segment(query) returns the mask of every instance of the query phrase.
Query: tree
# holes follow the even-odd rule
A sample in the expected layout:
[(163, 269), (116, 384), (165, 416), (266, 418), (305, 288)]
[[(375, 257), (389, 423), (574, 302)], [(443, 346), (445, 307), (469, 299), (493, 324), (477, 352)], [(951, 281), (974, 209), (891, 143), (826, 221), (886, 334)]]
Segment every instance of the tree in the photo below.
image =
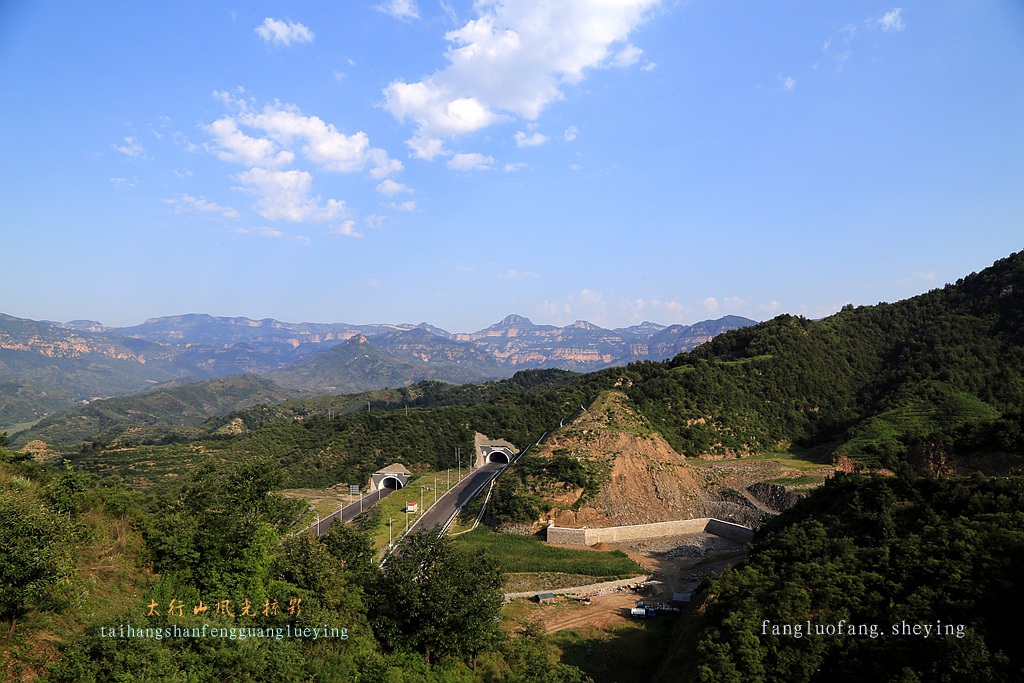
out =
[(335, 523), (329, 527), (328, 533), (320, 537), (320, 541), (331, 555), (341, 562), (343, 569), (347, 572), (352, 572), (356, 581), (361, 582), (375, 570), (374, 559), (375, 552), (372, 541), (366, 532), (362, 531), (353, 524)]
[(47, 507), (37, 498), (26, 492), (0, 490), (0, 617), (10, 621), (10, 632), (13, 632), (17, 619), (32, 607), (63, 607), (74, 572), (74, 563), (71, 557), (71, 534), (67, 527), (68, 521)]
[(369, 601), (372, 626), (380, 641), (391, 650), (409, 649), (423, 653), (429, 666), (432, 656), (452, 656), (465, 660), (497, 644), (500, 634), (497, 626), (502, 599), (500, 592), (501, 572), (485, 551), (467, 552), (456, 548), (453, 541), (436, 528), (410, 536), (402, 545), (399, 552), (388, 559), (379, 577), (371, 583)]

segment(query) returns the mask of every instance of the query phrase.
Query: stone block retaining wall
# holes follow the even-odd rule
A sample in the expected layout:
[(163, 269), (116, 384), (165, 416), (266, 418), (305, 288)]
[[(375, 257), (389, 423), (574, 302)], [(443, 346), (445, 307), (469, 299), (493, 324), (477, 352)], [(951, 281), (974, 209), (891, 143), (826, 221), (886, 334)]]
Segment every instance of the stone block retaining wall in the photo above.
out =
[(753, 530), (747, 527), (711, 518), (698, 518), (694, 519), (647, 524), (589, 529), (579, 529), (550, 526), (547, 530), (547, 542), (552, 543), (589, 546), (601, 542), (609, 543), (704, 532), (720, 536), (739, 543), (747, 543), (753, 535)]

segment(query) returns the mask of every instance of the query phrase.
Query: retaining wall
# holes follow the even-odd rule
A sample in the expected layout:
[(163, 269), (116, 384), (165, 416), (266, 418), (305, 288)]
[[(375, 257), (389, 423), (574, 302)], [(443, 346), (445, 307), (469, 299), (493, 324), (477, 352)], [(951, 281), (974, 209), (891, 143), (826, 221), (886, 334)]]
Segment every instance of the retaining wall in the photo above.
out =
[(753, 530), (747, 527), (711, 518), (693, 519), (637, 525), (587, 529), (566, 528), (550, 526), (547, 530), (547, 542), (552, 543), (589, 546), (601, 542), (618, 542), (704, 532), (720, 536), (741, 543), (747, 543), (753, 535)]

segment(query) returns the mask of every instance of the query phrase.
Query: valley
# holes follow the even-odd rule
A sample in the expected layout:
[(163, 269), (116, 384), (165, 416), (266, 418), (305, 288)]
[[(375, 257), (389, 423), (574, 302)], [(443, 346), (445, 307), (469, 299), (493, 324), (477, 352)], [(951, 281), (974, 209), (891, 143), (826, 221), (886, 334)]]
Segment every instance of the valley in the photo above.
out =
[[(422, 604), (444, 604), (463, 626), (472, 622), (467, 606), (512, 637), (460, 645), (432, 663), (433, 671), (470, 676), (472, 659), (509, 672), (539, 652), (563, 680), (705, 680), (764, 679), (761, 666), (785, 673), (783, 680), (809, 680), (796, 663), (803, 658), (826, 671), (886, 671), (890, 660), (927, 678), (943, 668), (975, 666), (985, 680), (1010, 680), (1020, 662), (1008, 639), (1018, 630), (998, 608), (1013, 596), (1010, 559), (1021, 549), (1024, 457), (1024, 255), (1016, 254), (960, 281), (898, 303), (846, 309), (818, 322), (784, 314), (762, 324), (732, 329), (667, 360), (631, 362), (586, 372), (555, 368), (519, 370), (509, 377), (459, 384), (432, 379), (356, 393), (294, 393), (265, 378), (245, 375), (163, 386), (138, 395), (91, 402), (5, 439), (0, 454), (0, 504), (7, 547), (38, 544), (31, 557), (46, 557), (36, 586), (11, 595), (6, 614), (12, 632), (25, 632), (34, 644), (53, 637), (51, 623), (65, 613), (74, 625), (45, 650), (53, 666), (99, 667), (161, 658), (159, 648), (140, 653), (96, 649), (89, 616), (59, 599), (72, 584), (100, 620), (125, 619), (135, 607), (107, 596), (115, 576), (126, 596), (187, 590), (194, 596), (244, 596), (288, 586), (321, 615), (345, 614), (370, 662), (395, 671), (438, 652), (431, 627), (405, 618)], [(486, 491), (466, 505), (450, 536), (411, 534), (383, 569), (373, 561), (404, 529), (406, 502), (431, 502), (439, 482), (475, 461), (481, 444), (497, 439), (526, 451)], [(790, 641), (757, 634), (758, 623), (818, 620), (869, 623), (939, 620), (963, 624), (971, 636), (953, 650), (891, 639)], [(754, 528), (753, 540), (741, 547), (709, 536), (667, 537), (564, 547), (544, 542), (549, 527), (586, 535), (617, 527), (710, 518)], [(353, 483), (365, 488), (370, 473), (397, 462), (410, 472), (409, 488), (319, 537), (296, 533), (340, 504)], [(368, 373), (384, 372), (362, 332), (311, 361), (308, 377), (324, 379), (337, 359), (363, 360)], [(119, 534), (138, 571), (96, 572), (72, 559), (105, 556), (90, 540)], [(678, 591), (693, 593), (688, 608), (645, 622), (627, 619), (624, 609), (642, 598), (660, 599)], [(501, 594), (572, 589), (592, 585), (590, 606), (565, 597), (536, 607), (519, 597), (501, 609)], [(5, 670), (44, 671), (22, 645), (4, 646)], [(658, 581), (644, 593), (602, 588), (646, 573)], [(406, 331), (406, 353), (423, 355), (433, 331)], [(460, 340), (440, 344), (441, 363), (467, 360)], [(525, 322), (513, 318), (487, 335), (509, 341)], [(363, 602), (386, 596), (404, 606), (386, 612), (367, 610)], [(293, 654), (320, 672), (322, 655), (297, 647)], [(437, 587), (465, 581), (455, 601)], [(418, 575), (427, 564), (439, 572), (436, 584)], [(344, 649), (329, 656), (357, 666)]]

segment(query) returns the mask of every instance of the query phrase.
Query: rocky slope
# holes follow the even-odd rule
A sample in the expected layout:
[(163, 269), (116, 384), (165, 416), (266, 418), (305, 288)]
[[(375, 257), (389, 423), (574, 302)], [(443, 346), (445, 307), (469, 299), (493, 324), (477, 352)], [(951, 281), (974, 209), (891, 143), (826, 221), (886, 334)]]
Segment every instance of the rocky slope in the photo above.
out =
[[(532, 456), (540, 459), (567, 456), (586, 462), (590, 471), (603, 473), (597, 494), (585, 498), (585, 488), (569, 486), (553, 478), (537, 477), (529, 479), (530, 489), (555, 507), (539, 521), (574, 528), (631, 525), (709, 516), (755, 525), (792, 503), (799, 496), (783, 485), (765, 485), (765, 481), (783, 481), (807, 475), (773, 460), (707, 460), (687, 458), (675, 451), (635, 409), (624, 394), (614, 391), (603, 394), (569, 424), (555, 432)], [(829, 468), (823, 468), (814, 475), (823, 480)]]

